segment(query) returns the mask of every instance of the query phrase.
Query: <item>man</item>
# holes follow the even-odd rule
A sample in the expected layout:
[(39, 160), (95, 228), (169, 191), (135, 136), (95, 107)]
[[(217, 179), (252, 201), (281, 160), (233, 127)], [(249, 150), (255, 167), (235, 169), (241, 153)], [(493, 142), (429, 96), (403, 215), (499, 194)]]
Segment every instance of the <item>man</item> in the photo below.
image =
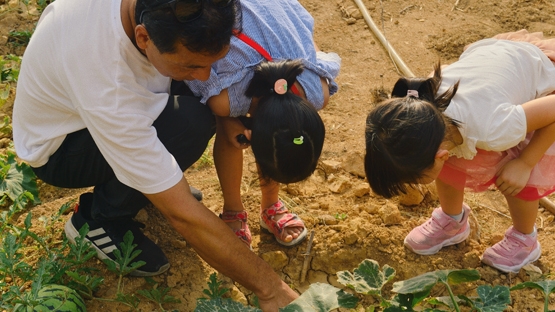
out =
[(134, 242), (142, 252), (137, 259), (147, 262), (134, 275), (150, 276), (162, 273), (170, 267), (162, 250), (142, 233), (133, 218), (149, 201), (162, 212), (169, 222), (188, 242), (208, 264), (256, 293), (264, 310), (274, 311), (298, 297), (272, 269), (232, 235), (231, 229), (193, 196), (182, 172), (200, 157), (215, 130), (212, 113), (194, 97), (176, 94), (188, 92), (186, 88), (175, 83), (169, 96), (171, 80), (205, 80), (209, 78), (211, 64), (226, 55), (239, 8), (238, 0), (56, 0), (43, 12), (31, 41), (24, 54), (13, 115), (14, 141), (18, 155), (32, 166), (38, 177), (47, 183), (61, 187), (95, 187), (94, 192), (81, 195), (78, 208), (66, 225), (66, 233), (71, 241), (85, 223), (89, 226), (88, 240), (94, 245), (100, 258), (114, 259), (113, 253), (129, 229), (134, 233)]

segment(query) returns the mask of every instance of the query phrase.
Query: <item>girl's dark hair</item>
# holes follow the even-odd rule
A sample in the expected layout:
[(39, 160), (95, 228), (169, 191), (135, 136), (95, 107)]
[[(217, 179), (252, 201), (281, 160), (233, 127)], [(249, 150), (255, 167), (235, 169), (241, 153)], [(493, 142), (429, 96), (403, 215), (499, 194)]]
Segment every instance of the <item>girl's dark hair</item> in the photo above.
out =
[(259, 97), (258, 106), (252, 118), (251, 146), (261, 174), (262, 178), (269, 179), (282, 183), (291, 183), (303, 180), (310, 176), (316, 168), (322, 149), (325, 135), (325, 128), (323, 122), (315, 108), (303, 98), (292, 93), (289, 88), (285, 94), (278, 94), (273, 90), (275, 82), (280, 79), (285, 79), (289, 87), (294, 84), (296, 77), (305, 69), (299, 60), (286, 60), (288, 61), (264, 62), (258, 65), (250, 84), (245, 94), (249, 97)]
[[(191, 21), (185, 22), (179, 22), (170, 7), (144, 12), (142, 22), (154, 44), (161, 53), (172, 53), (176, 51), (178, 41), (190, 51), (194, 53), (204, 53), (210, 55), (218, 54), (227, 46), (230, 44), (230, 39), (233, 34), (234, 29), (241, 31), (241, 6), (239, 0), (235, 0), (229, 5), (223, 8), (216, 7), (210, 0), (201, 0), (203, 3), (203, 12), (199, 17)], [(135, 11), (135, 17), (137, 25), (141, 23), (139, 20), (142, 12), (147, 8), (155, 7), (170, 0), (137, 0)]]
[[(423, 175), (423, 171), (433, 166), (440, 144), (444, 141), (448, 125), (459, 126), (459, 122), (442, 114), (450, 103), (458, 88), (458, 82), (444, 93), (436, 95), (441, 83), (441, 68), (439, 63), (435, 66), (433, 78), (400, 78), (395, 85), (392, 92), (392, 98), (379, 103), (369, 114), (366, 121), (365, 135), (366, 139), (365, 171), (370, 185), (375, 193), (387, 198), (406, 192), (406, 184), (415, 184)], [(407, 94), (410, 89), (418, 91), (418, 97)]]

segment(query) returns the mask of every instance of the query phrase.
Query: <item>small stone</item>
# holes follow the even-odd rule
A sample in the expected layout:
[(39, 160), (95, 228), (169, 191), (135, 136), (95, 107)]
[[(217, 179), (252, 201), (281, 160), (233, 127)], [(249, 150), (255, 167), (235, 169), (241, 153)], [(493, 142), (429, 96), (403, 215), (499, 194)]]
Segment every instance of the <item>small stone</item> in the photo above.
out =
[(392, 203), (388, 202), (388, 203), (380, 208), (379, 211), (380, 216), (385, 225), (389, 225), (400, 224), (402, 220), (402, 217), (399, 210), (397, 206)]
[(172, 246), (177, 249), (183, 249), (187, 247), (187, 242), (183, 240), (177, 239), (175, 239), (171, 241)]
[(278, 251), (272, 251), (264, 253), (261, 256), (262, 259), (270, 265), (273, 269), (277, 271), (282, 269), (283, 268), (289, 263), (289, 259), (287, 255), (282, 251)]
[(338, 220), (332, 216), (330, 215), (324, 215), (320, 217), (320, 223), (326, 225), (334, 225), (338, 224)]
[(143, 223), (147, 223), (149, 218), (147, 211), (145, 209), (141, 209), (137, 214), (134, 219), (139, 222)]
[(414, 206), (420, 204), (424, 198), (424, 196), (423, 191), (419, 188), (421, 187), (416, 186), (410, 187), (411, 186), (407, 187), (406, 193), (399, 196), (399, 200), (400, 204), (407, 206)]
[(230, 290), (230, 298), (234, 301), (239, 302), (244, 305), (246, 306), (248, 305), (248, 301), (245, 295), (235, 286), (233, 286)]
[(350, 183), (348, 181), (344, 180), (339, 180), (339, 179), (333, 183), (329, 186), (330, 191), (334, 192), (332, 193), (340, 194), (344, 192), (350, 187)]
[(364, 159), (363, 157), (360, 153), (354, 152), (348, 155), (343, 163), (343, 169), (348, 172), (352, 174), (361, 178), (365, 178), (366, 174), (364, 168)]
[(356, 185), (354, 189), (354, 195), (359, 198), (364, 196), (370, 193), (370, 188), (368, 184), (366, 183), (363, 183)]
[(466, 268), (477, 268), (481, 263), (479, 251), (473, 250), (463, 255), (462, 266)]
[(321, 162), (321, 165), (324, 170), (327, 174), (330, 174), (338, 171), (341, 167), (341, 163), (337, 161), (331, 160), (325, 160)]

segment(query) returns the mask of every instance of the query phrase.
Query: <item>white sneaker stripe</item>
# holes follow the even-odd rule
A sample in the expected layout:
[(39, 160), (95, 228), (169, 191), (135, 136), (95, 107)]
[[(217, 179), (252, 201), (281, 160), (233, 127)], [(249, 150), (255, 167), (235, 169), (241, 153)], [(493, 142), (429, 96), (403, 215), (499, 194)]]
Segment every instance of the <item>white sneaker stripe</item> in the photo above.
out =
[(89, 231), (88, 236), (92, 238), (98, 236), (102, 235), (106, 233), (103, 228), (99, 228), (94, 230)]
[(117, 249), (115, 245), (111, 245), (106, 247), (102, 249), (101, 250), (106, 254), (107, 254), (115, 250), (116, 249)]
[(112, 242), (112, 241), (109, 236), (107, 236), (105, 237), (100, 239), (94, 240), (94, 242), (97, 246), (104, 245), (104, 244)]

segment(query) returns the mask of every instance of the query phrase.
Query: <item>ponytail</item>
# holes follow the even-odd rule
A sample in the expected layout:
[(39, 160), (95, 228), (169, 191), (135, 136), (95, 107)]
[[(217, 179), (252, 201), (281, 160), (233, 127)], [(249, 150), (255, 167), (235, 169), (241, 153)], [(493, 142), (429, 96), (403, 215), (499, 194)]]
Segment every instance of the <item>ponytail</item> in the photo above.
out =
[(325, 127), (316, 109), (307, 101), (291, 92), (291, 87), (295, 83), (297, 76), (303, 72), (304, 67), (299, 59), (273, 62), (263, 62), (256, 69), (250, 84), (245, 94), (249, 97), (259, 98), (258, 106), (252, 118), (251, 146), (256, 160), (259, 166), (262, 177), (282, 183), (291, 183), (303, 180), (310, 176), (315, 169), (322, 150), (325, 133)]
[(460, 127), (459, 122), (443, 114), (454, 96), (458, 88), (458, 82), (444, 93), (437, 95), (441, 82), (441, 68), (439, 63), (435, 66), (433, 77), (425, 78), (399, 78), (392, 91), (392, 98), (377, 105), (369, 114), (366, 121), (366, 144), (365, 169), (368, 180), (374, 192), (385, 197), (390, 197), (406, 192), (406, 184), (415, 184), (422, 178), (425, 170), (430, 168), (434, 163), (435, 157), (440, 145), (445, 139), (446, 129), (451, 126)]
[(290, 92), (290, 89), (296, 80), (296, 77), (302, 73), (305, 68), (300, 60), (287, 60), (289, 61), (265, 62), (258, 65), (254, 72), (254, 75), (248, 88), (244, 94), (248, 97), (256, 97), (260, 98), (272, 95), (276, 93), (275, 86), (276, 82), (281, 79), (286, 79), (287, 85), (286, 92)]
[(424, 78), (400, 78), (396, 83), (392, 91), (392, 97), (402, 97), (411, 96), (409, 93), (413, 90), (417, 91), (417, 96), (413, 97), (432, 103), (439, 111), (444, 112), (450, 103), (456, 92), (458, 90), (459, 82), (456, 83), (443, 93), (439, 95), (437, 95), (442, 80), (441, 75), (441, 65), (439, 61), (434, 67), (434, 73), (432, 77)]

